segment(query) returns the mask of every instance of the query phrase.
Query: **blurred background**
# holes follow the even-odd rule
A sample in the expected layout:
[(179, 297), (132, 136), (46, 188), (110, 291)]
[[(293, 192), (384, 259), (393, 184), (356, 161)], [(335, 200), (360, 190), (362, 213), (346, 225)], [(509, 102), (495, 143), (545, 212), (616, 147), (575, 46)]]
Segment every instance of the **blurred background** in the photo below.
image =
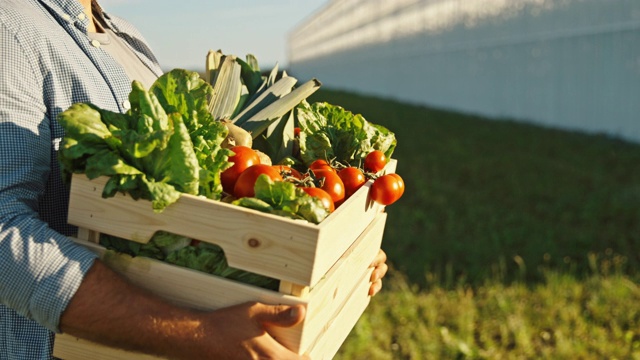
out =
[(394, 99), (498, 117), (532, 120), (544, 124), (611, 134), (640, 141), (640, 42), (640, 3), (633, 0), (601, 1), (597, 0), (397, 0), (335, 0), (291, 32), (289, 60), (291, 72), (303, 76), (317, 76), (331, 87), (368, 93)]
[(204, 70), (204, 59), (208, 50), (221, 50), (226, 54), (232, 54), (243, 57), (250, 53), (256, 55), (263, 69), (270, 69), (277, 63), (284, 67), (288, 64), (287, 48), (288, 34), (298, 25), (320, 8), (326, 5), (327, 0), (237, 0), (233, 1), (203, 0), (186, 0), (178, 2), (171, 0), (98, 0), (105, 12), (122, 17), (136, 25), (153, 48), (163, 67), (170, 69), (179, 67), (194, 70)]
[(407, 189), (403, 198), (386, 209), (389, 215), (383, 243), (391, 268), (382, 293), (375, 297), (336, 357), (346, 359), (640, 359), (640, 107), (640, 0), (404, 0), (210, 1), (186, 1), (101, 0), (105, 10), (134, 22), (143, 31), (166, 69), (178, 67), (201, 71), (209, 48), (240, 56), (253, 53), (265, 71), (277, 64), (299, 80), (318, 78), (324, 86), (308, 100), (335, 103), (395, 132), (399, 143), (394, 155)]

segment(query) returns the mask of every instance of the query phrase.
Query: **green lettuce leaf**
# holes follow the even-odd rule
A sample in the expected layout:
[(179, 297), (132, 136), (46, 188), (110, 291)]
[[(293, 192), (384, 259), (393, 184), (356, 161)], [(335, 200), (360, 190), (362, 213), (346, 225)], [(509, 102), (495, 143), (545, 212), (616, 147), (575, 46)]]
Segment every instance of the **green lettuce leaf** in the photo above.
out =
[(275, 279), (242, 270), (229, 267), (222, 249), (216, 245), (205, 243), (201, 243), (197, 246), (187, 246), (171, 253), (165, 258), (165, 262), (215, 275), (248, 284), (272, 290), (276, 290), (279, 285), (279, 281)]
[(335, 159), (345, 164), (357, 165), (364, 160), (367, 154), (374, 150), (382, 150), (389, 159), (395, 148), (397, 142), (394, 134), (383, 126), (371, 124), (361, 114), (354, 114), (341, 107), (327, 103), (315, 103), (311, 105), (304, 100), (296, 109), (296, 119), (301, 129), (300, 140), (300, 158), (307, 166), (316, 159)]
[(207, 82), (201, 79), (198, 73), (180, 69), (176, 69), (166, 73), (155, 82), (150, 90), (158, 99), (162, 106), (170, 112), (175, 112), (183, 114), (184, 122), (188, 130), (200, 169), (199, 176), (199, 194), (211, 199), (219, 199), (222, 192), (220, 173), (231, 165), (226, 161), (230, 153), (228, 149), (223, 149), (221, 145), (228, 132), (227, 126), (215, 120), (208, 109), (208, 100), (212, 95), (213, 89)]
[(143, 244), (104, 234), (100, 234), (100, 244), (109, 250), (129, 255), (133, 257), (140, 256), (155, 259), (179, 266), (238, 281), (244, 283), (272, 290), (278, 290), (279, 280), (249, 272), (229, 267), (223, 249), (216, 245), (202, 242), (197, 245), (191, 245), (193, 239), (170, 233), (161, 231), (156, 233), (148, 243)]
[(320, 200), (309, 195), (301, 189), (297, 187), (292, 183), (284, 181), (274, 181), (264, 174), (258, 177), (254, 186), (255, 194), (255, 198), (241, 198), (232, 202), (232, 204), (246, 207), (278, 215), (295, 219), (303, 219), (313, 223), (318, 224), (329, 215), (328, 211), (322, 204)]
[(211, 87), (194, 72), (176, 69), (161, 76), (147, 92), (137, 80), (133, 82), (129, 100), (132, 108), (124, 114), (104, 110), (88, 103), (75, 104), (59, 115), (59, 122), (66, 131), (58, 155), (64, 175), (67, 180), (72, 173), (85, 173), (90, 178), (105, 176), (111, 177), (103, 190), (103, 197), (113, 196), (118, 192), (128, 192), (133, 198), (150, 200), (155, 211), (159, 212), (177, 200), (181, 193), (206, 196), (211, 199), (219, 199), (222, 192), (220, 174), (229, 164), (227, 160), (229, 151), (220, 146), (227, 133), (227, 128), (209, 114), (207, 98), (211, 93)]

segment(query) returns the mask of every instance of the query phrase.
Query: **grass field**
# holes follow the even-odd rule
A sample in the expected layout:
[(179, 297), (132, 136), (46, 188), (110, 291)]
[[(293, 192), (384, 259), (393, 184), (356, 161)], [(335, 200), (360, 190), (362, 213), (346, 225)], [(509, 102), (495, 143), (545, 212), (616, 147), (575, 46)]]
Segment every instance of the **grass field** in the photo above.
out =
[(407, 190), (403, 198), (387, 208), (389, 214), (383, 245), (392, 267), (382, 292), (375, 298), (337, 356), (344, 359), (640, 359), (640, 149), (638, 145), (598, 135), (589, 135), (539, 127), (502, 119), (494, 120), (339, 92), (322, 90), (312, 96), (311, 101), (327, 101), (364, 115), (369, 121), (386, 126), (397, 134), (398, 146), (394, 156), (398, 161), (398, 172), (405, 180)]

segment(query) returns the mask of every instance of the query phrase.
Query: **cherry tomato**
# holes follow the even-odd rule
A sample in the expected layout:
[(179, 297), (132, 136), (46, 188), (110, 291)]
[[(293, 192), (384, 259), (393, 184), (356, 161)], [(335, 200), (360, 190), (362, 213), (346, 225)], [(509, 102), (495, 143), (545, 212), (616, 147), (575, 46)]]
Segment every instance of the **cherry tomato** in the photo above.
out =
[(368, 154), (365, 158), (364, 165), (364, 169), (371, 172), (376, 173), (382, 170), (386, 165), (387, 161), (386, 156), (382, 151), (378, 150), (374, 150)]
[(373, 183), (370, 189), (370, 197), (375, 201), (383, 205), (389, 205), (395, 202), (401, 197), (403, 190), (403, 183), (402, 186), (395, 175), (387, 174), (377, 178)]
[(309, 167), (309, 169), (314, 170), (324, 169), (329, 170), (336, 172), (336, 171), (326, 160), (320, 159), (316, 159), (318, 160), (313, 161)]
[(329, 194), (325, 191), (319, 188), (313, 187), (302, 187), (302, 190), (311, 196), (315, 197), (321, 200), (322, 204), (327, 208), (330, 213), (334, 211), (335, 207), (334, 203)]
[(326, 191), (331, 197), (334, 203), (335, 204), (339, 204), (345, 197), (345, 188), (344, 184), (340, 178), (334, 170), (324, 169), (314, 169), (313, 172), (315, 176), (321, 184), (320, 188)]
[(227, 159), (234, 164), (231, 167), (225, 170), (221, 174), (221, 181), (224, 191), (230, 194), (233, 193), (235, 183), (242, 172), (247, 168), (253, 165), (260, 163), (260, 157), (254, 150), (246, 146), (235, 146), (230, 149), (235, 153)]
[(359, 168), (355, 167), (347, 167), (337, 172), (343, 182), (345, 189), (345, 198), (347, 198), (354, 194), (359, 188), (365, 184), (366, 179), (363, 173)]
[(302, 180), (303, 178), (302, 174), (298, 171), (286, 165), (273, 165), (285, 180), (289, 176), (299, 180)]
[(272, 166), (264, 164), (257, 164), (249, 167), (242, 172), (235, 183), (233, 194), (238, 198), (245, 197), (251, 197), (255, 196), (254, 186), (259, 175), (265, 174), (275, 181), (282, 181), (283, 179), (279, 172)]

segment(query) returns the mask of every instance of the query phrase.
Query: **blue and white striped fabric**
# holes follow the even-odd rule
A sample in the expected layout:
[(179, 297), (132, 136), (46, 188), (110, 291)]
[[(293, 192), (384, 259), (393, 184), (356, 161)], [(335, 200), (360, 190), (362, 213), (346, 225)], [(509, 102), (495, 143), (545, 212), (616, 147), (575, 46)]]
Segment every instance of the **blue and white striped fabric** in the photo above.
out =
[[(56, 156), (57, 148), (64, 131), (56, 120), (58, 114), (77, 102), (90, 102), (100, 107), (114, 111), (126, 111), (129, 105), (127, 99), (131, 86), (130, 80), (120, 65), (100, 47), (92, 45), (87, 34), (88, 21), (78, 0), (1, 0), (0, 5), (0, 360), (51, 359), (52, 333), (58, 330), (59, 318), (95, 259), (93, 254), (73, 244), (66, 236), (74, 233), (75, 229), (65, 223), (69, 189), (62, 184)], [(157, 62), (143, 38), (132, 26), (120, 19), (104, 14), (109, 26), (125, 40), (155, 74), (162, 74)]]

